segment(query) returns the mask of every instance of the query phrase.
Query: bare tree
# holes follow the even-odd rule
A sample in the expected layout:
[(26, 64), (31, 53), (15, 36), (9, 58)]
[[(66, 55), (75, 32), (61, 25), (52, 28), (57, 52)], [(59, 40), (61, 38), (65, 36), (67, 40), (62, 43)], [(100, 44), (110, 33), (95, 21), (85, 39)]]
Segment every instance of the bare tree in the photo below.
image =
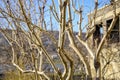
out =
[[(74, 60), (74, 55), (77, 55), (79, 59), (78, 59), (83, 65), (84, 70), (86, 75), (86, 79), (88, 78), (92, 80), (92, 79), (96, 79), (98, 76), (100, 80), (104, 77), (104, 75), (108, 65), (112, 61), (115, 54), (110, 54), (106, 56), (110, 58), (106, 59), (105, 54), (104, 56), (102, 52), (105, 40), (110, 33), (114, 26), (117, 20), (119, 15), (116, 11), (115, 5), (113, 5), (113, 17), (114, 15), (112, 22), (109, 27), (107, 32), (103, 36), (99, 44), (97, 44), (95, 48), (96, 50), (91, 49), (90, 44), (88, 44), (87, 39), (89, 39), (96, 29), (95, 26), (96, 22), (96, 18), (98, 7), (98, 0), (95, 0), (95, 7), (93, 13), (94, 14), (90, 24), (89, 25), (89, 30), (86, 35), (86, 39), (83, 39), (82, 32), (83, 34), (82, 28), (83, 14), (84, 6), (84, 2), (81, 0), (82, 5), (79, 5), (79, 8), (76, 7), (75, 2), (77, 2), (77, 0), (58, 0), (58, 4), (57, 6), (55, 0), (51, 0), (51, 5), (50, 3), (49, 5), (47, 0), (1, 0), (0, 3), (4, 4), (0, 6), (1, 31), (9, 44), (11, 46), (12, 56), (12, 63), (17, 69), (23, 73), (34, 73), (35, 77), (35, 80), (44, 79), (50, 80), (50, 78), (47, 74), (42, 67), (43, 67), (43, 63), (45, 59), (46, 58), (49, 63), (54, 71), (54, 72), (60, 80), (71, 80), (74, 75), (75, 71)], [(61, 63), (62, 63), (64, 70), (62, 71), (59, 70), (59, 67), (56, 66), (55, 62), (51, 56), (49, 51), (44, 43), (45, 42), (42, 38), (45, 36), (47, 36), (52, 44), (55, 48), (56, 53), (59, 57)], [(59, 37), (57, 40), (56, 38), (49, 28), (53, 29), (53, 20), (55, 20), (59, 25)], [(72, 13), (76, 14), (79, 16), (78, 23), (78, 27), (79, 31), (77, 35), (74, 34), (73, 27), (74, 16)], [(21, 61), (23, 66), (19, 66), (21, 65), (16, 62), (21, 59), (23, 59), (27, 60), (27, 62), (23, 61)], [(83, 48), (78, 46), (76, 42), (76, 41), (87, 50), (87, 55)], [(102, 60), (105, 59), (106, 61), (105, 65), (102, 65)], [(30, 66), (29, 70), (25, 68), (29, 66), (30, 64)], [(49, 15), (49, 16), (50, 17), (45, 17)], [(46, 18), (48, 19), (49, 18), (49, 22)], [(106, 51), (110, 51), (109, 49)], [(88, 58), (85, 56), (89, 56)], [(51, 23), (49, 24), (46, 23)]]

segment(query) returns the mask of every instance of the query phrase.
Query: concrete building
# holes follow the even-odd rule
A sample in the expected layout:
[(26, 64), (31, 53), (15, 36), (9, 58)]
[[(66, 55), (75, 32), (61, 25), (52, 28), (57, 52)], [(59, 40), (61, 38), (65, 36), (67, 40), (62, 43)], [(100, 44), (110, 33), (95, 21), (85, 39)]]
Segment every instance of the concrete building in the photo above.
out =
[[(111, 2), (109, 5), (105, 5), (105, 6), (97, 10), (96, 16), (95, 19), (95, 24), (94, 28), (95, 28), (93, 32), (92, 31), (92, 36), (90, 38), (90, 43), (92, 40), (92, 44), (90, 45), (95, 45), (95, 43), (99, 44), (100, 41), (103, 36), (108, 30), (108, 28), (109, 28), (114, 16), (114, 13), (119, 14), (120, 12), (120, 0), (115, 0), (115, 2), (112, 2), (114, 0), (111, 0)], [(117, 21), (114, 26), (114, 27), (109, 35), (106, 39), (106, 43), (112, 44), (110, 43), (116, 43), (120, 42), (120, 16), (119, 16)], [(93, 25), (94, 20), (93, 22), (95, 12), (94, 11), (88, 14), (88, 18), (89, 26), (91, 27), (88, 27), (88, 30), (92, 29)], [(97, 42), (95, 41), (96, 39), (97, 41)]]
[[(120, 80), (120, 62), (119, 64), (120, 58), (120, 46), (119, 48), (120, 44), (120, 0), (111, 0), (111, 3), (109, 5), (105, 5), (105, 6), (99, 9), (97, 9), (96, 15), (94, 18), (95, 11), (92, 12), (88, 14), (88, 19), (89, 25), (88, 30), (89, 34), (91, 30), (91, 36), (89, 37), (88, 42), (89, 43), (91, 48), (98, 46), (103, 36), (107, 33), (110, 26), (112, 22), (114, 17), (115, 17), (115, 12), (118, 15), (116, 23), (115, 23), (113, 28), (111, 32), (106, 38), (105, 41), (105, 45), (110, 45), (110, 47), (106, 46), (104, 46), (101, 52), (101, 56), (100, 54), (101, 59), (101, 63), (102, 67), (101, 66), (102, 72), (105, 72), (105, 74), (103, 73), (101, 73), (105, 75), (104, 76), (105, 80)], [(113, 55), (115, 57), (111, 59), (111, 61), (109, 60), (111, 56), (109, 55)], [(107, 65), (107, 69), (104, 69), (104, 66)], [(95, 47), (94, 49), (96, 49)], [(113, 74), (115, 75), (112, 75)]]

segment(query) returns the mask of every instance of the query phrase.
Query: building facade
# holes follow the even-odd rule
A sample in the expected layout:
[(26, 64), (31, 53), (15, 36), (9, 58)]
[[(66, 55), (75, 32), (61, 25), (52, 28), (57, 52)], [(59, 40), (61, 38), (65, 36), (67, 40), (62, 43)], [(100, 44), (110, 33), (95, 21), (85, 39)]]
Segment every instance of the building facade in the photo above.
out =
[[(92, 32), (92, 36), (90, 38), (90, 43), (92, 40), (92, 44), (90, 45), (96, 45), (96, 44), (98, 45), (101, 40), (101, 38), (102, 38), (104, 34), (106, 34), (110, 26), (115, 15), (116, 13), (116, 15), (120, 14), (120, 0), (116, 0), (115, 2), (111, 2), (111, 4), (107, 5), (106, 5), (100, 9), (97, 10), (96, 14), (95, 19), (94, 18), (95, 13), (94, 11), (89, 14), (88, 15), (88, 20), (90, 28), (89, 26), (88, 29), (88, 30), (92, 29), (93, 26), (94, 28), (94, 31)], [(111, 32), (106, 39), (105, 42), (110, 44), (112, 43), (116, 43), (120, 42), (120, 15), (119, 15), (117, 20)], [(95, 22), (94, 27), (93, 25), (93, 22)], [(95, 20), (96, 21), (92, 21), (94, 20)]]

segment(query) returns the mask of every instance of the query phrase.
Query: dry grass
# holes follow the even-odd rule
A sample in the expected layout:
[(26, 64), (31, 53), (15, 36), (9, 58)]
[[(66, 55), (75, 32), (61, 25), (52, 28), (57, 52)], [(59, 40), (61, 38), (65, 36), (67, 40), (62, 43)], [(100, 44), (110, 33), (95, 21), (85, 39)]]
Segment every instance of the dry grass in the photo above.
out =
[(15, 72), (9, 72), (5, 74), (4, 80), (35, 80), (35, 78), (34, 74), (24, 74), (18, 71), (13, 71)]

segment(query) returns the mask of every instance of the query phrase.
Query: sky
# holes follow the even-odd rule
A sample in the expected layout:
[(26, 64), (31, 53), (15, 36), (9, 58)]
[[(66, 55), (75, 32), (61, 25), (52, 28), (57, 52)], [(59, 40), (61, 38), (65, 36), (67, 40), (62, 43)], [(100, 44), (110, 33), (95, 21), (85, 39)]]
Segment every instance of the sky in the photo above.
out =
[[(84, 5), (83, 8), (83, 18), (82, 27), (84, 32), (87, 30), (83, 28), (85, 27), (85, 26), (88, 22), (88, 18), (87, 17), (88, 13), (89, 13), (94, 10), (94, 0), (76, 0), (78, 2), (76, 4), (75, 2), (76, 8), (77, 10), (78, 8), (79, 3), (81, 7), (82, 3)], [(49, 30), (50, 28), (50, 12), (47, 12), (50, 10), (48, 10), (50, 5), (53, 3), (51, 1), (53, 0), (45, 0), (47, 1), (47, 5), (45, 9), (46, 13), (45, 18), (46, 24), (48, 28)], [(78, 32), (78, 25), (77, 24), (79, 20), (79, 17), (76, 13), (75, 16), (73, 10), (71, 7), (71, 11), (73, 16), (72, 18), (74, 18), (73, 21), (73, 30), (76, 32)], [(55, 20), (54, 16), (52, 16), (53, 28), (53, 30), (59, 30), (59, 25), (57, 21)], [(100, 8), (109, 3), (109, 0), (98, 0), (99, 2), (98, 1), (99, 6), (98, 7)], [(59, 14), (59, 7), (58, 0), (54, 0), (58, 14)], [(32, 18), (35, 19), (33, 18), (38, 18), (39, 21), (39, 17), (36, 17), (40, 15), (38, 14), (34, 15), (33, 9), (31, 9)], [(36, 13), (38, 11), (38, 7), (37, 4), (38, 6), (37, 0), (33, 0), (35, 5), (36, 5)], [(0, 5), (1, 3), (0, 8), (2, 6), (4, 9), (5, 7), (2, 1), (3, 1), (5, 0), (0, 0)], [(17, 7), (14, 7), (14, 3), (16, 2), (13, 2), (18, 0), (10, 0), (13, 5), (12, 7), (15, 9)], [(26, 0), (26, 4), (29, 6), (30, 3), (27, 3), (27, 0)], [(33, 22), (35, 24), (36, 24), (34, 19)], [(3, 21), (3, 19), (0, 19), (0, 21)], [(43, 4), (38, 4), (41, 5)], [(72, 0), (74, 1), (76, 1), (74, 0)], [(67, 16), (67, 13), (66, 14)], [(4, 22), (3, 23), (4, 25)]]
[[(78, 4), (80, 4), (81, 7), (82, 3), (84, 5), (83, 12), (83, 20), (82, 24), (83, 32), (86, 32), (86, 29), (84, 28), (87, 23), (88, 23), (88, 19), (87, 16), (90, 12), (94, 10), (94, 5), (95, 7), (94, 2), (94, 0), (75, 0), (77, 1), (76, 6), (76, 8), (78, 8)], [(73, 30), (76, 32), (78, 32), (78, 27), (77, 23), (79, 19), (79, 16), (77, 15), (76, 14), (73, 22)], [(98, 4), (99, 4), (98, 8), (100, 8), (107, 4), (109, 4), (109, 0), (98, 0)], [(53, 18), (54, 25), (54, 29), (57, 30), (58, 30), (59, 26), (58, 27), (59, 23), (58, 25), (54, 19)], [(54, 0), (57, 8), (59, 10), (58, 5), (58, 0)], [(74, 11), (72, 9), (71, 7), (71, 11)], [(49, 1), (48, 2), (49, 4)], [(50, 4), (51, 4), (51, 3), (50, 2)], [(73, 12), (72, 13), (73, 15)], [(58, 12), (59, 12), (59, 11), (58, 11)]]

